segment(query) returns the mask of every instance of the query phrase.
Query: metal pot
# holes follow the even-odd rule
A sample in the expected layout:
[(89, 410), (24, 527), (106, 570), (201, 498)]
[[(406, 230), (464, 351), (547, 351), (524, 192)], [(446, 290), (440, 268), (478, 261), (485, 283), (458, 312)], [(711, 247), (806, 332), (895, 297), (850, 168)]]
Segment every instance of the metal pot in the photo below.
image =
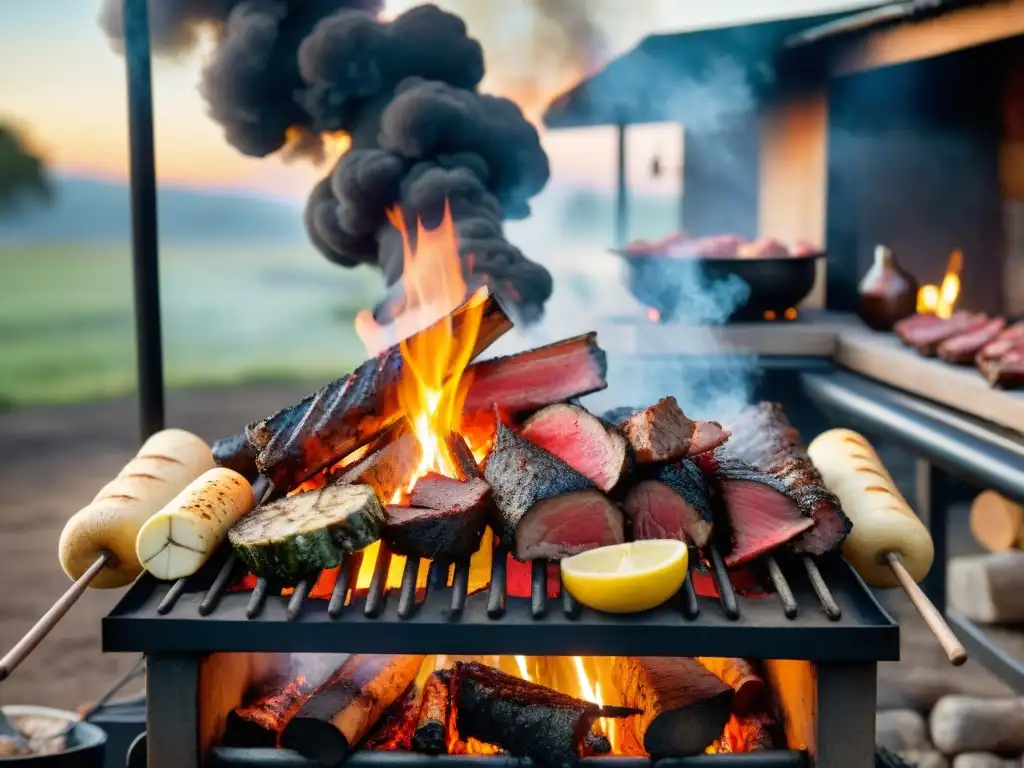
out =
[(107, 736), (103, 730), (89, 722), (79, 721), (77, 713), (46, 707), (22, 705), (5, 705), (2, 710), (10, 717), (29, 717), (50, 718), (65, 722), (76, 721), (66, 737), (66, 750), (56, 754), (42, 754), (0, 759), (0, 768), (103, 768)]
[(700, 280), (711, 286), (721, 281), (742, 281), (749, 289), (744, 300), (739, 300), (723, 320), (761, 320), (767, 312), (778, 316), (801, 302), (813, 290), (818, 260), (825, 257), (825, 253), (777, 258), (676, 258), (653, 256), (631, 257), (617, 251), (627, 263), (629, 290), (640, 302), (657, 310), (664, 321), (686, 311), (679, 304), (693, 289), (693, 282)]

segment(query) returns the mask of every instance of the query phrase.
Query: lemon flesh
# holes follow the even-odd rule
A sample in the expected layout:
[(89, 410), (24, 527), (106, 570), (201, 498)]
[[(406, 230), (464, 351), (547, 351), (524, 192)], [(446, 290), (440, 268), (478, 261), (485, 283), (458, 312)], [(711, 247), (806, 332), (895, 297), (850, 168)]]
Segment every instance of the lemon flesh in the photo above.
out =
[(654, 608), (671, 598), (682, 587), (688, 572), (688, 549), (685, 543), (673, 540), (646, 540), (598, 548), (561, 560), (561, 577), (563, 585), (579, 603), (596, 610), (611, 613), (634, 613)]

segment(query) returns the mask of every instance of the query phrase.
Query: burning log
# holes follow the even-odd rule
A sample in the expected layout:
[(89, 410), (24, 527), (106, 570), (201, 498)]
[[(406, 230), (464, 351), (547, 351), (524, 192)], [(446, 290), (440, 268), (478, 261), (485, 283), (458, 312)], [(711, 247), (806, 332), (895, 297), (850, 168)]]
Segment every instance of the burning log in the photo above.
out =
[(758, 704), (765, 685), (764, 681), (752, 664), (745, 660), (737, 658), (699, 657), (698, 661), (706, 668), (735, 690), (732, 702), (733, 711), (738, 714), (745, 714), (753, 711)]
[(421, 461), (422, 449), (415, 435), (409, 429), (407, 421), (403, 419), (395, 425), (382, 441), (381, 445), (364, 457), (347, 467), (342, 468), (332, 480), (335, 485), (363, 484), (373, 488), (380, 503), (386, 504), (406, 485)]
[(641, 710), (642, 714), (628, 721), (626, 731), (645, 752), (654, 758), (697, 755), (703, 752), (722, 735), (731, 713), (733, 689), (694, 659), (682, 657), (616, 657), (613, 677), (620, 682), (624, 704)]
[(512, 413), (523, 413), (605, 389), (607, 368), (606, 355), (597, 344), (596, 333), (587, 334), (528, 351), (479, 363), (470, 367), (466, 373), (469, 384), (464, 406), (466, 412), (491, 412), (496, 404)]
[(819, 471), (815, 468), (797, 431), (789, 421), (778, 403), (761, 402), (757, 408), (749, 409), (736, 428), (738, 436), (723, 449), (723, 454), (742, 460), (782, 482), (802, 513), (813, 520), (813, 526), (791, 543), (795, 552), (819, 555), (839, 549), (852, 530), (852, 522), (843, 511), (838, 498), (826, 488)]
[[(338, 379), (292, 406), (246, 427), (246, 436), (257, 456), (257, 467), (281, 490), (290, 489), (372, 440), (403, 416), (397, 388), (404, 368), (400, 347), (392, 347), (362, 365), (351, 375)], [(472, 357), (478, 355), (512, 325), (493, 298), (487, 299)], [(465, 306), (452, 316), (455, 327), (464, 322)]]
[(474, 662), (455, 664), (452, 683), (452, 694), (456, 717), (456, 728), (461, 739), (475, 738), (486, 743), (496, 745), (515, 757), (529, 757), (541, 764), (565, 765), (573, 762), (579, 757), (588, 734), (597, 717), (626, 717), (636, 714), (638, 710), (624, 707), (604, 707), (584, 701)]
[(387, 506), (385, 513), (384, 539), (395, 553), (422, 558), (456, 558), (472, 555), (479, 548), (486, 523), (486, 514), (489, 509), (490, 487), (484, 480), (476, 479), (461, 481), (431, 473), (418, 480), (411, 497), (412, 506)]
[(463, 436), (455, 432), (450, 432), (446, 439), (446, 443), (451, 457), (459, 474), (460, 480), (468, 480), (472, 478), (483, 479), (483, 474), (468, 444)]
[(389, 707), (405, 693), (414, 682), (424, 657), (416, 655), (353, 655), (324, 683), (318, 687), (285, 727), (281, 735), (281, 745), (325, 766), (338, 766), (348, 755), (351, 749), (361, 741)]
[(814, 524), (812, 519), (803, 515), (783, 482), (744, 462), (734, 459), (723, 459), (714, 461), (713, 484), (720, 495), (731, 536), (731, 549), (724, 561), (730, 567), (746, 563), (795, 538)]
[(601, 491), (610, 492), (626, 474), (629, 464), (626, 439), (613, 427), (607, 425), (578, 405), (556, 404), (544, 408), (532, 416), (523, 426), (520, 433), (523, 437), (561, 459), (574, 469), (592, 481)]
[(358, 748), (374, 751), (407, 751), (411, 749), (413, 733), (417, 723), (423, 699), (424, 690), (414, 681), (404, 695), (395, 702), (385, 713), (371, 734), (360, 744)]
[(687, 542), (698, 547), (704, 547), (710, 538), (713, 526), (713, 513), (706, 486), (700, 471), (692, 461), (684, 460), (677, 464), (670, 464), (659, 468), (655, 479), (642, 480), (628, 492), (623, 506), (633, 525), (633, 537), (640, 540), (666, 538)]
[(726, 726), (718, 751), (722, 752), (743, 753), (771, 750), (775, 748), (775, 740), (772, 735), (772, 730), (775, 725), (774, 721), (766, 714), (760, 713), (745, 715), (734, 715)]
[(558, 458), (503, 425), (499, 425), (495, 444), (487, 461), (484, 474), (491, 487), (497, 508), (502, 540), (511, 547), (514, 543), (514, 556), (521, 561), (542, 558), (558, 559), (600, 546), (622, 543), (625, 539), (622, 512), (596, 488), (591, 481)]
[(259, 473), (256, 463), (256, 452), (247, 439), (245, 430), (229, 437), (218, 440), (212, 445), (212, 454), (217, 465), (238, 472), (250, 482), (254, 482)]
[(277, 745), (280, 733), (317, 685), (303, 678), (287, 677), (276, 677), (263, 685), (257, 695), (245, 704), (229, 713), (225, 730), (224, 742), (227, 746), (248, 747), (273, 747)]
[(447, 670), (438, 670), (431, 674), (424, 686), (423, 698), (418, 720), (412, 740), (412, 747), (416, 752), (433, 755), (447, 753), (451, 694), (451, 672)]

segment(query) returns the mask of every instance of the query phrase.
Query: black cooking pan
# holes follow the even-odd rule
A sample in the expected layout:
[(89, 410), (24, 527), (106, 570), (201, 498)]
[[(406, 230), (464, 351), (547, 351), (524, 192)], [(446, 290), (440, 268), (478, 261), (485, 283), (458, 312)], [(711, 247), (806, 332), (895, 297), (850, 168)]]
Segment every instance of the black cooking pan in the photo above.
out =
[(627, 264), (629, 290), (640, 302), (658, 311), (662, 321), (689, 314), (684, 302), (693, 302), (696, 293), (707, 296), (721, 291), (728, 306), (724, 307), (725, 316), (715, 320), (760, 320), (769, 312), (779, 316), (788, 309), (796, 306), (810, 293), (814, 285), (818, 260), (825, 258), (826, 253), (766, 258), (718, 258), (650, 256), (631, 256), (622, 251), (615, 251)]

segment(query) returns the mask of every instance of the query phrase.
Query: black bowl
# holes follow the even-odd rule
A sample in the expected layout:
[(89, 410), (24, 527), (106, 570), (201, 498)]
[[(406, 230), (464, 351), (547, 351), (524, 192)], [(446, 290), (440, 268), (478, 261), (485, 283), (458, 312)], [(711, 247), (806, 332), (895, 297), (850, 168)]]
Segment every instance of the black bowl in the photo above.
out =
[(626, 261), (628, 272), (628, 289), (641, 303), (657, 310), (664, 321), (679, 316), (693, 316), (692, 308), (681, 306), (683, 302), (693, 304), (696, 296), (714, 306), (697, 309), (696, 317), (718, 322), (729, 320), (760, 320), (769, 312), (778, 316), (800, 303), (813, 290), (818, 260), (825, 257), (824, 253), (776, 258), (676, 258), (657, 256), (629, 256), (617, 251)]
[[(4, 759), (0, 759), (0, 768), (103, 768), (107, 735), (100, 727), (87, 722), (77, 721), (66, 736), (66, 748), (61, 752), (54, 754), (38, 754)], [(78, 719), (76, 714), (46, 707), (9, 705), (2, 708), (8, 716), (34, 716), (44, 718), (51, 718), (65, 723)]]

